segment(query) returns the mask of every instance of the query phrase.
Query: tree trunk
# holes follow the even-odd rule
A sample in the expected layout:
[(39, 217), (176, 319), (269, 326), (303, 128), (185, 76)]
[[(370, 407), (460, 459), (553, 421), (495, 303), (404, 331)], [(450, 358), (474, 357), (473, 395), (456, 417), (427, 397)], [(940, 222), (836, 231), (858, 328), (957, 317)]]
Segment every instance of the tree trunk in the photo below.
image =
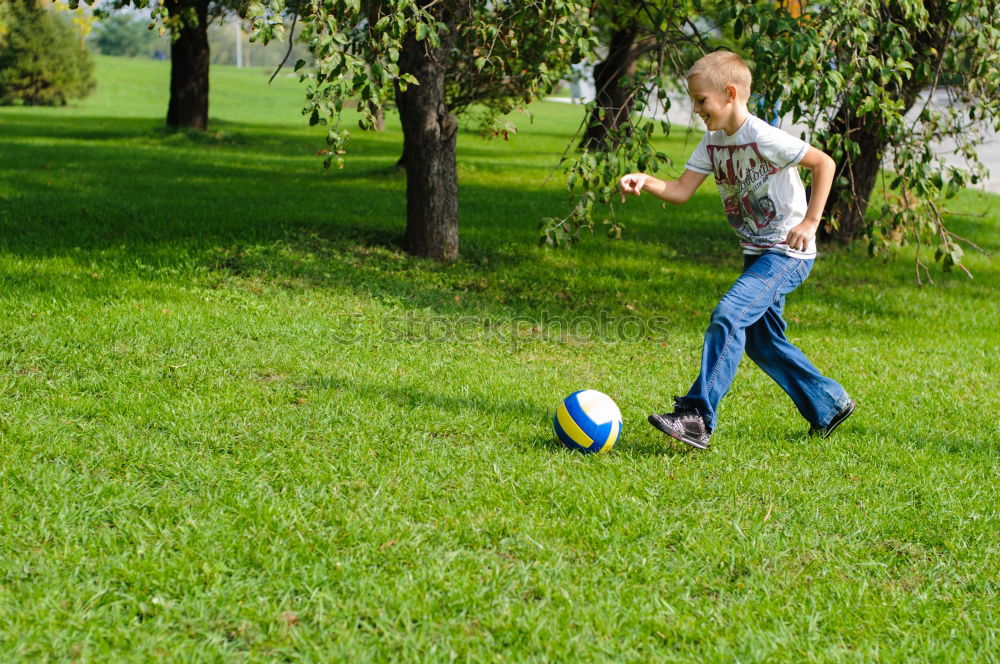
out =
[(456, 158), (457, 118), (450, 113), (445, 102), (444, 73), (445, 46), (432, 50), (426, 41), (418, 42), (410, 35), (404, 42), (399, 61), (401, 73), (411, 73), (420, 83), (397, 93), (397, 102), (404, 132), (404, 153), (406, 157), (407, 189), (407, 222), (405, 244), (407, 251), (414, 255), (442, 260), (451, 260), (457, 258), (459, 245), (458, 227), (458, 187)]
[[(396, 99), (397, 109), (399, 109), (399, 118), (402, 131), (405, 137), (407, 133), (407, 120), (401, 109), (400, 97), (401, 93), (397, 83), (396, 92)], [(407, 167), (407, 157), (405, 139), (403, 149), (403, 150), (395, 165), (395, 169), (398, 171), (404, 171)]]
[[(859, 155), (851, 161), (844, 157), (836, 165), (835, 180), (843, 176), (848, 182), (846, 191), (838, 192), (835, 184), (824, 210), (824, 217), (838, 221), (836, 230), (824, 223), (819, 232), (819, 240), (835, 240), (846, 243), (860, 236), (867, 227), (865, 217), (871, 194), (889, 144), (883, 133), (884, 125), (877, 121), (875, 114), (858, 119), (853, 108), (844, 105), (831, 122), (829, 133), (848, 137), (860, 147)], [(922, 63), (928, 65), (927, 71), (938, 72), (950, 38), (951, 22), (948, 3), (944, 2), (924, 3), (930, 15), (930, 30), (914, 35), (918, 47), (916, 53), (924, 62), (914, 62), (914, 68), (919, 72)], [(890, 88), (895, 97), (902, 100), (904, 116), (913, 107), (922, 90), (930, 85), (930, 81), (920, 76), (905, 77), (902, 85)], [(899, 14), (899, 5), (891, 5), (889, 17), (905, 25), (905, 17)], [(872, 52), (881, 52), (878, 37), (868, 45)]]
[[(171, 64), (170, 97), (166, 121), (167, 127), (191, 129), (203, 132), (207, 127), (208, 117), (209, 67), (209, 46), (207, 30), (209, 0), (166, 0), (165, 4), (171, 16), (183, 16), (183, 25), (175, 32), (171, 47)], [(193, 11), (193, 18), (188, 12)]]
[(637, 68), (638, 51), (635, 42), (639, 27), (632, 25), (613, 31), (608, 53), (604, 61), (594, 66), (596, 104), (580, 146), (589, 150), (602, 150), (606, 149), (605, 139), (622, 125), (627, 122), (634, 104), (633, 90), (622, 85), (623, 77), (634, 76)]
[(866, 226), (865, 215), (881, 164), (886, 144), (879, 137), (881, 127), (871, 125), (871, 118), (859, 119), (847, 108), (842, 108), (830, 125), (830, 134), (848, 135), (861, 147), (858, 156), (850, 160), (845, 156), (837, 163), (834, 179), (845, 178), (848, 184), (845, 190), (839, 191), (835, 188), (827, 201), (824, 216), (828, 220), (836, 220), (837, 227), (833, 229), (828, 222), (821, 227), (819, 237), (821, 241), (835, 240), (845, 244), (862, 234)]
[[(872, 192), (888, 147), (888, 142), (883, 133), (883, 125), (876, 122), (872, 116), (861, 118), (856, 117), (852, 108), (842, 107), (831, 123), (829, 130), (831, 134), (847, 135), (858, 144), (860, 151), (857, 157), (850, 160), (845, 156), (837, 163), (834, 180), (844, 177), (848, 183), (845, 191), (837, 191), (836, 184), (825, 206), (824, 218), (837, 221), (837, 228), (832, 228), (828, 222), (822, 225), (818, 234), (820, 241), (834, 240), (845, 244), (862, 235), (868, 226), (865, 217)], [(922, 86), (921, 82), (912, 80), (898, 92), (904, 103), (904, 114), (910, 110), (916, 101)]]

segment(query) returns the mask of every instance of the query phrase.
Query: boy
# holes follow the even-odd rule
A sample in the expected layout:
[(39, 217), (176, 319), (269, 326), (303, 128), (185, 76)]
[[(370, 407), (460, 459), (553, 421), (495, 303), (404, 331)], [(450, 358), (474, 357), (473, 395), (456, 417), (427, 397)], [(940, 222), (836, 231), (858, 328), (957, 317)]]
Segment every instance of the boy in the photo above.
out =
[[(649, 422), (661, 431), (696, 448), (706, 450), (716, 425), (718, 404), (729, 389), (743, 351), (789, 394), (802, 416), (811, 424), (810, 432), (825, 437), (854, 412), (855, 404), (840, 384), (822, 375), (786, 337), (782, 313), (785, 297), (806, 279), (816, 255), (815, 236), (836, 168), (831, 157), (748, 113), (751, 73), (745, 62), (735, 53), (720, 51), (701, 57), (687, 73), (689, 94), (708, 130), (696, 148), (678, 181), (664, 181), (642, 173), (627, 174), (619, 180), (623, 203), (626, 193), (637, 196), (644, 191), (677, 205), (687, 201), (709, 173), (714, 175), (729, 223), (740, 238), (744, 256), (744, 271), (714, 310), (703, 346), (700, 374), (685, 397), (675, 397), (674, 412), (649, 415)], [(812, 169), (812, 195), (808, 203), (796, 166)]]

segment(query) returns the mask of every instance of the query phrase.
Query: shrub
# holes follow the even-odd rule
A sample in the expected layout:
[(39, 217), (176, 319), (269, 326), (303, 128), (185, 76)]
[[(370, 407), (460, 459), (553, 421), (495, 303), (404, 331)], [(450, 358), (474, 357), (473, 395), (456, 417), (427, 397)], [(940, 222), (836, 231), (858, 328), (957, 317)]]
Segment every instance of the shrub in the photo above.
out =
[(28, 105), (65, 105), (68, 99), (86, 97), (94, 89), (93, 64), (88, 53), (82, 49), (76, 32), (56, 14), (41, 7), (36, 0), (8, 0), (0, 6), (0, 22), (6, 30), (0, 50), (0, 106), (21, 103)]

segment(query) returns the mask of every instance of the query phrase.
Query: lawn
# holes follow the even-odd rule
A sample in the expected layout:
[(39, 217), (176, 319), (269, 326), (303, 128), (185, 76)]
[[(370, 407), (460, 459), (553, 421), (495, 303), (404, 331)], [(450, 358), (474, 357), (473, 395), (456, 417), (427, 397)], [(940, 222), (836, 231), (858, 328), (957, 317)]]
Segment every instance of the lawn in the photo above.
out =
[[(644, 198), (615, 211), (627, 226), (621, 242), (595, 235), (569, 251), (536, 247), (538, 219), (565, 213), (567, 195), (553, 169), (581, 115), (579, 107), (539, 102), (510, 141), (483, 142), (469, 126), (459, 139), (463, 258), (447, 266), (409, 257), (398, 248), (405, 216), (405, 178), (392, 169), (403, 141), (393, 116), (382, 134), (356, 136), (343, 171), (321, 169), (322, 132), (308, 127), (299, 112), (304, 93), (294, 78), (253, 70), (213, 69), (210, 133), (200, 137), (164, 133), (168, 64), (100, 58), (96, 95), (70, 108), (0, 108), (0, 660), (5, 662), (290, 661), (502, 662), (1000, 662), (998, 533), (1000, 276), (996, 260), (969, 252), (972, 279), (934, 267), (935, 285), (916, 286), (911, 248), (894, 259), (868, 259), (863, 246), (829, 249), (786, 307), (790, 337), (858, 400), (858, 413), (828, 440), (811, 439), (788, 397), (747, 360), (722, 406), (719, 428), (707, 453), (672, 443), (644, 422), (694, 380), (707, 315), (740, 269), (738, 249), (710, 183), (687, 206), (664, 208)], [(562, 396), (584, 387), (611, 394), (625, 414), (623, 437), (609, 455), (585, 456), (564, 450), (552, 437), (550, 419)], [(1000, 250), (998, 198), (970, 190), (949, 204), (954, 229), (994, 253)], [(680, 129), (663, 146), (681, 165), (698, 138)]]

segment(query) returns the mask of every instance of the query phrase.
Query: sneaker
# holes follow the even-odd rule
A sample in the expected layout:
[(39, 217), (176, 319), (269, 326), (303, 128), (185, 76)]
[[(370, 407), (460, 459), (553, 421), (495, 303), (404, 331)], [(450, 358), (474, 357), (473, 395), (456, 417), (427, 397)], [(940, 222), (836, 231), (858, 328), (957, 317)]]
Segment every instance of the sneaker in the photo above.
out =
[(708, 449), (710, 436), (703, 419), (696, 409), (685, 407), (675, 398), (675, 409), (673, 413), (657, 414), (652, 414), (648, 416), (649, 423), (662, 432), (678, 440), (698, 449)]
[(811, 428), (809, 434), (815, 436), (819, 436), (823, 438), (830, 436), (837, 427), (853, 414), (857, 405), (853, 399), (848, 398), (848, 401), (844, 408), (835, 415), (826, 427), (817, 427), (815, 426)]

